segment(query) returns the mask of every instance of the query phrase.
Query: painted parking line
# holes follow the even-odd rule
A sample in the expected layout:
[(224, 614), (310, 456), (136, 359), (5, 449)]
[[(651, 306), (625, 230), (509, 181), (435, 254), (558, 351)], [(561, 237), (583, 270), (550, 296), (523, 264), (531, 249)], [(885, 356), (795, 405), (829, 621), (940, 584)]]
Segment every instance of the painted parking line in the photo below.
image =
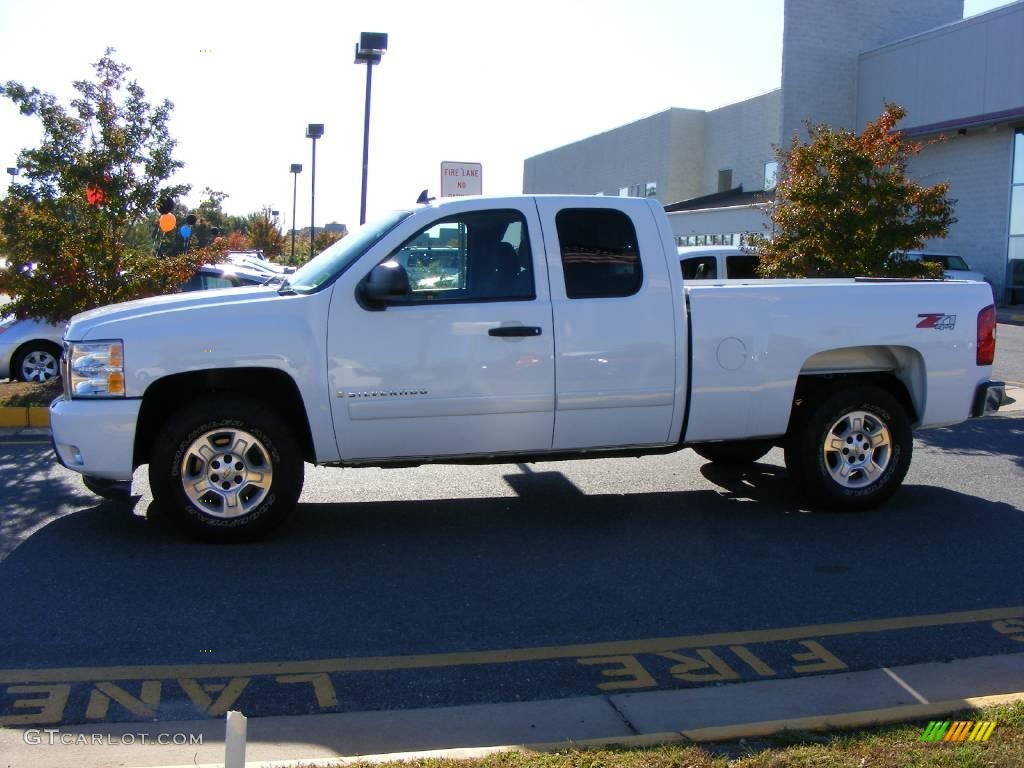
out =
[(530, 648), (410, 655), (342, 658), (316, 660), (215, 664), (151, 665), (0, 670), (0, 684), (89, 681), (189, 677), (234, 677), (239, 676), (409, 670), (439, 667), (503, 664), (605, 656), (652, 654), (713, 646), (741, 645), (833, 636), (880, 632), (1024, 618), (1024, 605), (1012, 607), (780, 628)]
[[(0, 725), (36, 725), (89, 722), (217, 717), (240, 706), (253, 715), (341, 712), (368, 706), (367, 692), (393, 685), (408, 686), (411, 672), (432, 677), (436, 688), (447, 689), (458, 680), (476, 675), (477, 684), (509, 672), (525, 680), (569, 678), (593, 693), (610, 693), (679, 686), (690, 687), (744, 680), (816, 675), (850, 670), (848, 665), (823, 643), (823, 639), (866, 634), (985, 623), (1006, 640), (1024, 643), (1024, 605), (1005, 608), (769, 629), (570, 645), (470, 652), (271, 662), (0, 670)], [(565, 696), (584, 693), (577, 687)]]

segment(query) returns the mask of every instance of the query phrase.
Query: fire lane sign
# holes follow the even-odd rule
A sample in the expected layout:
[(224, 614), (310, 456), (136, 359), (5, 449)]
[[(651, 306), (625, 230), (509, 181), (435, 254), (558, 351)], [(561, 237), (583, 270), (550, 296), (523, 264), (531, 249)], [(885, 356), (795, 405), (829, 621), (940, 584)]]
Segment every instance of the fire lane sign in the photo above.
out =
[(464, 162), (442, 161), (441, 166), (441, 196), (446, 197), (472, 195), (482, 195), (482, 164), (478, 163)]

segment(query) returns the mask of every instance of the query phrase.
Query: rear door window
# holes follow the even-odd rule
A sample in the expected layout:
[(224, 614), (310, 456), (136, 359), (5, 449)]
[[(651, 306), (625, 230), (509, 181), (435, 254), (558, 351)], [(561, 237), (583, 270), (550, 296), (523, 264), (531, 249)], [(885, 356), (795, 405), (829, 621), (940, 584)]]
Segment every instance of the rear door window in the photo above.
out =
[(736, 255), (726, 257), (726, 269), (728, 278), (733, 279), (755, 279), (759, 277), (757, 272), (758, 258), (753, 255)]
[(563, 209), (556, 214), (555, 221), (561, 253), (561, 259), (567, 296), (571, 299), (620, 297), (636, 294), (642, 283), (642, 270), (635, 228), (630, 217), (620, 210), (597, 208)]

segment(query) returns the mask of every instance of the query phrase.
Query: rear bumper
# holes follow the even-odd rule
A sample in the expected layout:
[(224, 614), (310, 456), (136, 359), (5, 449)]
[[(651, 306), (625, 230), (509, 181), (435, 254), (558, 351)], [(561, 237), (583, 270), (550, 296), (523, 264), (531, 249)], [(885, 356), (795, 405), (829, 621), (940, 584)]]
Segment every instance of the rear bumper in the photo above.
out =
[(1000, 381), (987, 381), (978, 385), (970, 413), (971, 418), (983, 417), (997, 412), (1003, 401), (1005, 394), (1005, 383)]
[(69, 400), (59, 397), (50, 404), (50, 425), (53, 445), (59, 462), (66, 467), (80, 473), (112, 480), (131, 480), (133, 472), (133, 453), (136, 424), (142, 400)]

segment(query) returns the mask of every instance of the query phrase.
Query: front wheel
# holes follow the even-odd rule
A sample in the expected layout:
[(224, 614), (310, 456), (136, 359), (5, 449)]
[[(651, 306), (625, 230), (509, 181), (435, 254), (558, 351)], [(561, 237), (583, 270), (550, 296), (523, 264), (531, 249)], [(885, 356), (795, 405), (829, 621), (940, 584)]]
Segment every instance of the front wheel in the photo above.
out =
[(200, 538), (221, 542), (241, 541), (264, 534), (281, 524), (294, 509), (304, 481), (302, 458), (292, 432), (277, 414), (258, 401), (227, 396), (205, 398), (183, 408), (169, 418), (160, 435), (149, 466), (150, 483), (155, 501), (190, 533)]
[(872, 385), (848, 385), (823, 392), (809, 407), (808, 412), (795, 420), (785, 444), (785, 460), (791, 476), (809, 499), (824, 508), (839, 511), (856, 511), (876, 506), (891, 496), (900, 486), (909, 468), (913, 445), (910, 423), (904, 407), (887, 391)]

